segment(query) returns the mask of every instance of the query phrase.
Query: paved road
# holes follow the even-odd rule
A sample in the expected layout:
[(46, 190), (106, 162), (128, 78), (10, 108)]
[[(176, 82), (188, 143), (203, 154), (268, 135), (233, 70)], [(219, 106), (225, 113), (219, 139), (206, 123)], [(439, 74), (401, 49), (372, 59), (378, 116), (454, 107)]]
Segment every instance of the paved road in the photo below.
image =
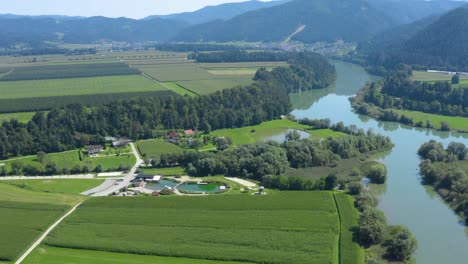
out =
[(117, 179), (106, 179), (102, 184), (92, 189), (86, 191), (80, 194), (85, 195), (92, 195), (96, 193), (102, 192), (111, 187), (116, 183)]
[(113, 185), (107, 188), (94, 193), (94, 194), (91, 195), (97, 197), (104, 196), (108, 196), (117, 191), (123, 188), (128, 186), (133, 179), (135, 179), (136, 175), (135, 173), (139, 166), (145, 162), (140, 158), (140, 157), (138, 152), (134, 144), (135, 143), (130, 143), (132, 150), (132, 151), (136, 158), (137, 159), (136, 163), (129, 173), (128, 173), (123, 177), (123, 181), (117, 182)]
[(59, 225), (62, 221), (76, 210), (76, 208), (80, 206), (82, 204), (80, 203), (74, 207), (63, 216), (50, 227), (46, 230), (40, 238), (15, 262), (15, 264), (19, 264), (23, 262), (34, 249), (42, 242), (53, 229)]

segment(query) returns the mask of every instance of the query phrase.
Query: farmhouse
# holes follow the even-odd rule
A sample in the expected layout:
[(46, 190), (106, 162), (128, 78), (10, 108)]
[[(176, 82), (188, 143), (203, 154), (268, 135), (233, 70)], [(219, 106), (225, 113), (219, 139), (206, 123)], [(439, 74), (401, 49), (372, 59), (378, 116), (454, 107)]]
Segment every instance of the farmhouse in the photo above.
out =
[(194, 131), (190, 129), (191, 130), (186, 130), (184, 133), (185, 135), (190, 137), (194, 135), (196, 133)]
[(103, 151), (103, 147), (100, 145), (95, 145), (91, 146), (88, 146), (88, 155), (93, 155), (99, 153)]
[(179, 135), (178, 134), (176, 131), (171, 131), (169, 134), (169, 139), (174, 139), (178, 138)]

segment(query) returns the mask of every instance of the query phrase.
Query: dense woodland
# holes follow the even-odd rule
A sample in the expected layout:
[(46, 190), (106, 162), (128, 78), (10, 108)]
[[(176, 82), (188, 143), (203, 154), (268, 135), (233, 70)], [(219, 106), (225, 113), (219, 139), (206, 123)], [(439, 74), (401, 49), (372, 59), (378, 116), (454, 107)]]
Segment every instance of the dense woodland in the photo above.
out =
[[(328, 77), (336, 75), (334, 69), (330, 64), (325, 68), (331, 71), (322, 76), (323, 68), (317, 69), (315, 75), (315, 64), (312, 58), (299, 63), (291, 62), (290, 68), (285, 67), (281, 70), (270, 73), (265, 70), (261, 71), (255, 83), (249, 86), (230, 89), (204, 96), (194, 98), (186, 97), (152, 97), (121, 101), (91, 108), (76, 104), (54, 109), (47, 113), (37, 113), (29, 123), (23, 124), (15, 120), (4, 122), (0, 128), (0, 159), (18, 156), (36, 154), (39, 150), (47, 153), (58, 152), (73, 149), (94, 143), (101, 143), (104, 136), (124, 136), (134, 139), (153, 138), (153, 129), (197, 129), (209, 132), (215, 129), (241, 127), (258, 124), (262, 122), (272, 120), (289, 113), (290, 107), (288, 92), (294, 90), (294, 83), (285, 86), (287, 78), (305, 78), (304, 82), (312, 81), (316, 85), (320, 83), (324, 87), (330, 84), (334, 79)], [(307, 74), (299, 71), (307, 66)], [(278, 75), (284, 71), (292, 75)], [(314, 55), (313, 58), (321, 58)]]
[(450, 143), (445, 150), (442, 144), (435, 141), (430, 141), (421, 146), (418, 153), (424, 161), (420, 164), (420, 168), (424, 183), (433, 186), (443, 199), (449, 203), (452, 208), (466, 219), (465, 223), (468, 223), (468, 176), (466, 173), (466, 167), (468, 154), (468, 150), (464, 144), (454, 142)]
[[(193, 59), (201, 63), (213, 63), (236, 62), (274, 62), (287, 61), (291, 59), (296, 60), (300, 59), (304, 54), (300, 53), (284, 52), (274, 52), (268, 51), (258, 52), (250, 52), (238, 50), (233, 50), (231, 51), (216, 52), (206, 53), (193, 53), (189, 55), (189, 59)], [(319, 61), (320, 56), (316, 55), (316, 58), (313, 58), (319, 63), (328, 63)], [(312, 54), (309, 54), (309, 57), (312, 57)]]
[[(372, 104), (384, 109), (404, 109), (451, 116), (459, 116), (468, 117), (468, 88), (453, 88), (451, 84), (447, 82), (423, 82), (410, 80), (408, 74), (400, 72), (394, 72), (386, 77), (382, 83), (373, 83), (365, 87), (354, 100), (354, 105), (358, 112), (364, 114), (371, 114), (369, 108), (364, 102)], [(389, 110), (385, 110), (376, 117), (384, 121), (399, 121), (413, 126), (413, 121), (397, 114), (396, 112)], [(418, 124), (418, 126), (426, 126), (426, 124)]]

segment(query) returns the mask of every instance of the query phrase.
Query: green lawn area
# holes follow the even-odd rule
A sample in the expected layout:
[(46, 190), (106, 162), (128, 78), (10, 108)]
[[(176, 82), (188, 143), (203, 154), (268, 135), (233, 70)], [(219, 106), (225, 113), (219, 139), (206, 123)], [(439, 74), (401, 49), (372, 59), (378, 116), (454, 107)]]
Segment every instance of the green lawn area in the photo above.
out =
[[(155, 199), (150, 197), (134, 198), (116, 198), (112, 197), (94, 198), (87, 201), (51, 234), (44, 243), (48, 246), (125, 253), (223, 261), (234, 261), (260, 263), (339, 263), (339, 249), (340, 221), (332, 192), (317, 192), (271, 192), (265, 196), (239, 195), (230, 195), (195, 197), (184, 197), (172, 196)], [(63, 255), (57, 256), (44, 254), (43, 263), (56, 263), (56, 258), (63, 259)], [(40, 253), (39, 249), (34, 255)]]
[(460, 80), (460, 83), (458, 84), (452, 85), (452, 87), (457, 88), (464, 88), (468, 87), (468, 80)]
[(177, 81), (177, 84), (189, 90), (198, 94), (203, 95), (213, 93), (221, 90), (233, 88), (237, 86), (249, 85), (249, 84), (253, 83), (252, 76), (248, 75), (238, 76), (233, 76), (219, 75), (215, 78), (211, 79), (195, 80), (181, 81)]
[(145, 140), (136, 142), (136, 145), (141, 155), (141, 156), (150, 158), (153, 157), (158, 156), (165, 153), (179, 153), (183, 152), (182, 148), (173, 144), (160, 139), (153, 139), (151, 140)]
[(146, 169), (146, 168), (138, 170), (143, 174), (150, 175), (175, 176), (181, 176), (186, 174), (183, 167), (174, 167), (172, 168), (150, 168)]
[(7, 121), (11, 121), (9, 120), (15, 119), (22, 123), (26, 123), (30, 121), (36, 113), (34, 112), (20, 112), (18, 113), (12, 113), (0, 114), (0, 122)]
[(71, 206), (75, 205), (84, 199), (84, 196), (69, 194), (63, 194), (40, 192), (29, 190), (0, 182), (0, 261), (12, 262), (36, 239), (54, 222), (68, 210)]
[(1, 89), (0, 99), (30, 98), (41, 97), (81, 95), (108, 94), (136, 92), (168, 91), (166, 88), (140, 75), (130, 75), (126, 76), (114, 76), (104, 77), (82, 78), (55, 79), (51, 80), (16, 81), (8, 82), (0, 82), (0, 91)]
[[(413, 75), (412, 78), (413, 80), (426, 81), (451, 81), (451, 80), (453, 76), (452, 75), (437, 73), (431, 73), (424, 71), (413, 71)], [(468, 76), (461, 76), (460, 75), (461, 79), (468, 80)]]
[(193, 92), (182, 87), (176, 83), (174, 82), (164, 82), (166, 83), (161, 83), (169, 89), (178, 94), (184, 96), (186, 95), (191, 96), (197, 96), (197, 94)]
[[(71, 169), (76, 166), (82, 167), (87, 166), (92, 171), (98, 165), (102, 166), (103, 171), (113, 170), (114, 171), (118, 170), (120, 165), (131, 167), (136, 163), (136, 157), (132, 154), (123, 154), (119, 156), (90, 157), (80, 150), (75, 150), (59, 153), (55, 153), (47, 154), (42, 164), (39, 161), (37, 156), (31, 156), (4, 161), (0, 161), (0, 163), (6, 163), (7, 172), (11, 170), (11, 164), (15, 161), (22, 163), (23, 166), (29, 164), (42, 167), (51, 162), (55, 163), (58, 171), (60, 172), (64, 169)], [(81, 161), (80, 158), (80, 151), (81, 155)]]
[(221, 136), (230, 137), (233, 141), (233, 145), (240, 145), (253, 143), (261, 141), (275, 136), (285, 134), (289, 129), (298, 130), (306, 132), (310, 134), (312, 138), (325, 138), (329, 136), (343, 136), (344, 134), (340, 132), (336, 132), (328, 129), (310, 130), (310, 126), (302, 125), (288, 119), (284, 119), (280, 120), (276, 120), (263, 123), (255, 126), (251, 126), (242, 128), (232, 129), (226, 129), (213, 131), (210, 135), (213, 136)]
[(25, 189), (34, 191), (50, 193), (58, 193), (79, 194), (85, 191), (93, 188), (101, 184), (105, 180), (95, 179), (35, 179), (33, 180), (20, 180), (2, 181), (2, 183), (9, 184)]
[(66, 263), (81, 264), (130, 264), (128, 263), (137, 264), (217, 264), (249, 264), (248, 262), (214, 261), (199, 259), (152, 256), (131, 254), (86, 250), (63, 248), (44, 246), (40, 246), (25, 260), (24, 264), (62, 264)]
[(468, 131), (468, 118), (460, 117), (445, 116), (441, 115), (431, 114), (415, 111), (401, 110), (396, 110), (400, 115), (403, 114), (413, 119), (415, 123), (422, 121), (425, 126), (426, 121), (431, 121), (430, 122), (436, 129), (440, 129), (441, 125), (441, 122), (447, 122), (451, 129), (459, 131)]

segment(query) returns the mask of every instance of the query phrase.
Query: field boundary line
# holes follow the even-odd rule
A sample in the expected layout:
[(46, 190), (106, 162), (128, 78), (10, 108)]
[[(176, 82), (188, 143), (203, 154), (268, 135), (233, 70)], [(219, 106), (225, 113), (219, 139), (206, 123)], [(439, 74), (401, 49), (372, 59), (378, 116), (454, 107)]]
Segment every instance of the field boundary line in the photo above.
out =
[(340, 212), (339, 205), (338, 205), (335, 193), (333, 191), (333, 196), (335, 204), (335, 205), (337, 212), (339, 221), (339, 225), (338, 246), (338, 263), (341, 264), (341, 245), (342, 223), (341, 214)]
[[(143, 72), (142, 71), (142, 76), (143, 76), (148, 79), (152, 81), (157, 83), (170, 91), (171, 91), (177, 94), (176, 92), (175, 92), (169, 87), (162, 82), (158, 80)], [(189, 92), (194, 94), (198, 96), (200, 96), (201, 95), (175, 82), (174, 83), (183, 89), (187, 90)]]
[(39, 244), (47, 237), (50, 232), (58, 226), (61, 222), (75, 211), (83, 202), (80, 202), (71, 209), (64, 215), (51, 226), (40, 236), (38, 240), (36, 240), (30, 248), (15, 262), (15, 264), (19, 264), (23, 262)]

